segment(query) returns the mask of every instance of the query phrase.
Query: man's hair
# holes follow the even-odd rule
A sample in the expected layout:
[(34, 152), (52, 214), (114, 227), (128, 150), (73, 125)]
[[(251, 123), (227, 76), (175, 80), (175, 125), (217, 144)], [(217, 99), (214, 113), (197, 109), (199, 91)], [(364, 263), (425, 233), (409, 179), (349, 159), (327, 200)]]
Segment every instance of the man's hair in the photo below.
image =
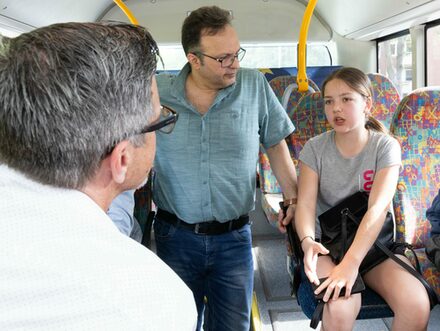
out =
[(94, 177), (102, 161), (115, 144), (128, 138), (136, 140), (135, 144), (144, 141), (144, 137), (131, 138), (152, 120), (154, 115), (151, 103), (151, 81), (156, 69), (158, 50), (156, 43), (145, 28), (126, 24), (82, 23), (63, 23), (40, 28), (11, 39), (3, 38), (0, 55), (0, 162), (20, 171), (29, 177), (44, 184), (77, 189), (83, 187), (86, 182)]
[(216, 6), (204, 6), (192, 11), (189, 16), (185, 19), (182, 27), (181, 36), (182, 44), (185, 54), (192, 52), (200, 51), (200, 41), (202, 34), (213, 35), (222, 30), (228, 25), (231, 25), (231, 15), (229, 11), (220, 8)]

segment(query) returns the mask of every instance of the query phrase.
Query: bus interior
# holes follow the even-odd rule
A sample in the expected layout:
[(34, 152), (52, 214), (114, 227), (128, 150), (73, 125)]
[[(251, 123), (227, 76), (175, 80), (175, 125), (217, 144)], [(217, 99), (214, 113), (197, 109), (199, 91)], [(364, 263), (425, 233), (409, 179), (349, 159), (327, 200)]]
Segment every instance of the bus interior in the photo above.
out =
[[(308, 139), (328, 129), (323, 110), (323, 103), (319, 90), (326, 76), (334, 70), (343, 66), (356, 67), (369, 74), (374, 94), (374, 115), (401, 141), (403, 166), (393, 203), (397, 226), (397, 239), (408, 242), (414, 246), (421, 262), (423, 275), (440, 295), (440, 273), (424, 256), (424, 244), (429, 236), (430, 226), (425, 214), (440, 186), (440, 0), (377, 0), (361, 1), (339, 0), (215, 0), (211, 1), (191, 0), (128, 0), (124, 1), (100, 0), (0, 0), (0, 34), (13, 37), (40, 27), (60, 22), (91, 22), (108, 21), (135, 22), (148, 28), (158, 43), (163, 64), (159, 63), (158, 71), (177, 72), (187, 61), (180, 43), (180, 30), (183, 21), (190, 11), (205, 5), (214, 5), (229, 10), (246, 55), (240, 64), (244, 67), (257, 68), (263, 73), (297, 129), (287, 140), (293, 161), (297, 166), (300, 149)], [(292, 259), (285, 237), (276, 227), (278, 204), (282, 200), (281, 190), (272, 172), (265, 151), (261, 147), (259, 156), (256, 207), (252, 213), (253, 249), (255, 267), (254, 290), (251, 324), (254, 331), (309, 330), (309, 319), (291, 292)], [(145, 233), (147, 245), (154, 249), (154, 241), (150, 240), (149, 212), (154, 208), (151, 199), (151, 186), (147, 185), (136, 193), (137, 203), (135, 212)], [(391, 330), (391, 317), (385, 313), (384, 317), (366, 317), (356, 322), (355, 330)], [(440, 307), (432, 309), (428, 330), (440, 330)]]

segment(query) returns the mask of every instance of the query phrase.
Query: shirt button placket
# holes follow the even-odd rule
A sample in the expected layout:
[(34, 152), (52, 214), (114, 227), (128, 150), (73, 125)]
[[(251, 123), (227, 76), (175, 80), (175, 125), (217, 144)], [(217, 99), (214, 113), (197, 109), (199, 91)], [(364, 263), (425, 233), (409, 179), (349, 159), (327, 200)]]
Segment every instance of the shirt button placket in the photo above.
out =
[(203, 215), (204, 219), (212, 218), (211, 213), (211, 201), (209, 185), (209, 131), (209, 127), (206, 122), (205, 117), (203, 117), (201, 123), (201, 134), (200, 138), (201, 154), (201, 168), (200, 178), (202, 185), (202, 205)]

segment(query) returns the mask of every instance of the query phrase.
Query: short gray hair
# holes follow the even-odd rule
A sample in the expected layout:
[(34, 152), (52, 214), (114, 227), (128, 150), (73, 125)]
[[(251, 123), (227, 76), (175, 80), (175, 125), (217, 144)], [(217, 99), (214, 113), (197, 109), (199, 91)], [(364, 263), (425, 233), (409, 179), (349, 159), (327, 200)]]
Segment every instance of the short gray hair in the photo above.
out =
[(158, 49), (155, 41), (145, 28), (126, 24), (82, 23), (63, 23), (37, 29), (12, 39), (2, 38), (0, 58), (0, 162), (20, 171), (29, 177), (42, 183), (62, 187), (79, 189), (95, 175), (102, 161), (115, 144), (131, 137), (149, 123), (153, 117), (151, 101), (151, 81), (157, 65)]

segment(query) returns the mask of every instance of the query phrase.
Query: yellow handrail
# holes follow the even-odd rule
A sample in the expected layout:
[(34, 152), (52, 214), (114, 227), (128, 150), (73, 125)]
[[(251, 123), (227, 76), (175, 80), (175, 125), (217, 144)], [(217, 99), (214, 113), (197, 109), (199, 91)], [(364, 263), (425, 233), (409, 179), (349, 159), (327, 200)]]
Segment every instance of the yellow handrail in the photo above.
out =
[(137, 20), (133, 15), (127, 6), (120, 0), (113, 0), (125, 14), (133, 25), (139, 25)]
[(309, 0), (309, 1), (304, 14), (300, 32), (298, 47), (298, 66), (297, 83), (299, 92), (306, 92), (308, 89), (308, 80), (306, 72), (306, 43), (308, 30), (313, 12), (317, 2), (317, 0)]

